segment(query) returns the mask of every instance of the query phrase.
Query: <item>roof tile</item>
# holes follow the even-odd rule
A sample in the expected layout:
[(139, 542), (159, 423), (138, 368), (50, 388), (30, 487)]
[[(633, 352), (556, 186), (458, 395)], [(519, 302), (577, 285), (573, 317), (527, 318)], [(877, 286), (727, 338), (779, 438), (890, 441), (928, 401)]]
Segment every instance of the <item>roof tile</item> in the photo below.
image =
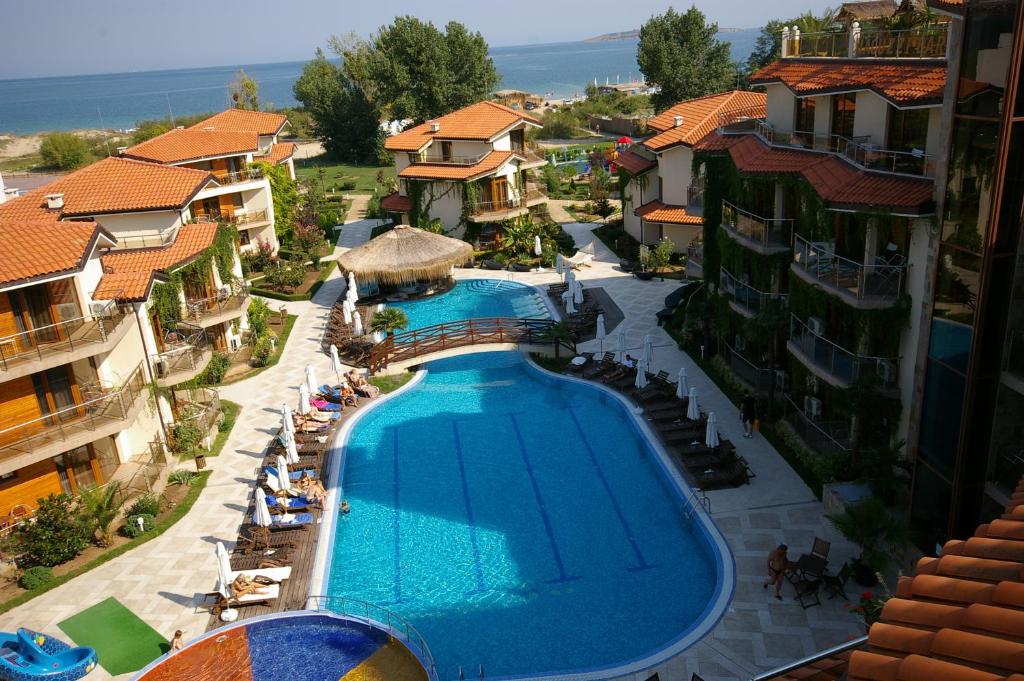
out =
[(214, 115), (190, 127), (196, 129), (212, 128), (217, 130), (255, 133), (259, 135), (271, 135), (278, 134), (288, 122), (287, 116), (281, 114), (232, 108)]
[(95, 222), (57, 222), (50, 220), (0, 220), (0, 240), (8, 256), (0, 258), (0, 285), (9, 285), (45, 276), (78, 271), (91, 253), (100, 230)]
[(199, 159), (252, 153), (259, 150), (257, 133), (234, 131), (224, 131), (191, 127), (186, 129), (174, 129), (131, 147), (124, 153), (126, 157), (159, 163), (180, 163)]
[(533, 117), (492, 101), (481, 101), (435, 119), (440, 127), (437, 133), (431, 131), (429, 121), (387, 138), (384, 148), (394, 151), (418, 152), (434, 139), (451, 139), (485, 141), (522, 120), (538, 126), (542, 123)]
[(274, 143), (268, 154), (261, 156), (254, 156), (253, 162), (259, 162), (268, 163), (272, 165), (278, 165), (286, 161), (293, 156), (297, 148), (296, 143)]
[(645, 172), (657, 166), (657, 162), (646, 158), (630, 150), (626, 150), (618, 155), (614, 162), (633, 175)]
[(402, 213), (411, 211), (412, 207), (411, 198), (401, 195), (396, 191), (381, 199), (380, 205), (382, 209), (389, 211)]
[(654, 200), (638, 207), (634, 210), (634, 214), (650, 222), (658, 223), (692, 225), (703, 225), (703, 217), (686, 213), (686, 207), (666, 204), (660, 201)]
[(750, 78), (751, 85), (766, 85), (772, 83), (783, 83), (797, 96), (866, 90), (875, 92), (897, 106), (941, 103), (947, 76), (947, 67), (944, 62), (920, 60), (901, 62), (864, 59), (851, 60), (786, 58), (778, 60), (754, 73)]
[(412, 164), (403, 169), (398, 175), (400, 178), (413, 179), (459, 181), (470, 180), (484, 176), (497, 170), (515, 155), (510, 151), (491, 151), (477, 163), (473, 165), (462, 165), (435, 163), (422, 163)]
[[(743, 91), (732, 91), (689, 100), (676, 104), (648, 121), (648, 126), (659, 132), (641, 144), (654, 151), (662, 151), (678, 144), (693, 146), (717, 129), (720, 114), (743, 111), (752, 117), (764, 117), (766, 110), (766, 96), (762, 93)], [(682, 116), (682, 124), (676, 128), (675, 123), (675, 116)]]

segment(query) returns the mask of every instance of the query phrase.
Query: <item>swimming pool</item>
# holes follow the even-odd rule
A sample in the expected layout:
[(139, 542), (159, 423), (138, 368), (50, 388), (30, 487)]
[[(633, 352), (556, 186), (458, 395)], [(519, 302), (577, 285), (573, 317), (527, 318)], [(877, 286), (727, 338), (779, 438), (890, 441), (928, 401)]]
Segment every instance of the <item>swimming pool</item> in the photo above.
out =
[(442, 679), (454, 679), (461, 665), (474, 679), (481, 664), (488, 679), (652, 664), (700, 639), (721, 615), (732, 589), (732, 562), (723, 541), (705, 515), (690, 512), (679, 487), (618, 398), (594, 386), (550, 376), (514, 352), (491, 352), (435, 361), (414, 386), (358, 416), (347, 432), (340, 483), (353, 511), (325, 524), (331, 549), (320, 590), (373, 602), (407, 617), (428, 641)]
[(551, 314), (543, 298), (533, 287), (509, 280), (493, 279), (469, 279), (458, 281), (452, 289), (444, 294), (412, 301), (387, 303), (388, 307), (398, 307), (404, 311), (409, 319), (409, 330), (427, 327), (436, 324), (473, 318), (489, 317), (550, 318)]

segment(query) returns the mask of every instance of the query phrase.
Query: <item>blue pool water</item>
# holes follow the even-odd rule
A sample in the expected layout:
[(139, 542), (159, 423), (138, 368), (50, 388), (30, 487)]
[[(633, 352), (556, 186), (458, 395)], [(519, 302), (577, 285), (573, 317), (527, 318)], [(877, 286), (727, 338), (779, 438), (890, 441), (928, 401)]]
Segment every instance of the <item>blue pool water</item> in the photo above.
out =
[(549, 318), (550, 314), (543, 299), (533, 287), (507, 280), (489, 279), (459, 280), (450, 291), (440, 295), (408, 302), (388, 303), (389, 307), (398, 307), (405, 311), (410, 323), (407, 329), (411, 330), (445, 322), (474, 318), (490, 317)]
[(441, 679), (453, 679), (459, 665), (475, 673), (483, 663), (487, 679), (608, 667), (648, 656), (714, 619), (723, 591), (731, 588), (731, 558), (720, 553), (709, 529), (697, 516), (685, 517), (686, 506), (625, 408), (615, 398), (595, 388), (543, 374), (515, 352), (491, 352), (430, 362), (426, 377), (409, 390), (362, 414), (348, 438), (340, 486), (353, 511), (337, 521), (325, 591), (382, 604), (409, 619), (425, 638), (436, 659)]

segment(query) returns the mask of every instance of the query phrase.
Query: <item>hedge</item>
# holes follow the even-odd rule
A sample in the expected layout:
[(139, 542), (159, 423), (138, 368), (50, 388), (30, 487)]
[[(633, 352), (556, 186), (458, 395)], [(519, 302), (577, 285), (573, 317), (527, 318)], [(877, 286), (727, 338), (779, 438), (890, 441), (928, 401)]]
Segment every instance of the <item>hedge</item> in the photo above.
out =
[(254, 281), (250, 288), (250, 293), (256, 295), (267, 298), (288, 302), (294, 302), (311, 300), (323, 285), (326, 280), (330, 275), (336, 265), (336, 261), (330, 260), (322, 269), (319, 275), (308, 291), (303, 294), (287, 294), (271, 290), (258, 287)]

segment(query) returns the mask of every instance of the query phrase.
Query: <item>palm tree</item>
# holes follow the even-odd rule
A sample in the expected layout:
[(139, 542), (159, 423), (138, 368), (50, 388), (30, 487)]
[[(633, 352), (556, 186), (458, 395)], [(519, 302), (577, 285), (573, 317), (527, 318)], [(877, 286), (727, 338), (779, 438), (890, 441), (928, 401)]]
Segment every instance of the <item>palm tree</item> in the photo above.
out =
[(573, 342), (574, 338), (572, 333), (567, 325), (563, 322), (559, 322), (549, 326), (543, 330), (541, 337), (543, 341), (554, 344), (555, 354), (556, 359), (560, 359), (560, 349), (562, 344), (566, 342)]
[(880, 499), (876, 497), (869, 497), (865, 500), (852, 504), (848, 504), (841, 513), (833, 513), (825, 515), (845, 538), (858, 544), (861, 548), (861, 554), (856, 562), (867, 568), (868, 574), (882, 572), (894, 559), (893, 553), (902, 548), (907, 540), (907, 529), (903, 520), (891, 514)]
[(528, 254), (532, 248), (536, 229), (531, 217), (527, 214), (513, 220), (507, 220), (502, 224), (503, 234), (502, 241), (504, 248), (515, 254)]
[(125, 500), (121, 492), (121, 481), (112, 481), (104, 486), (94, 486), (81, 491), (80, 500), (83, 515), (93, 530), (96, 538), (101, 546), (109, 546), (113, 538), (112, 525), (119, 514)]
[(373, 332), (383, 332), (390, 336), (396, 331), (404, 330), (408, 327), (409, 321), (405, 312), (398, 308), (390, 307), (385, 307), (384, 309), (374, 314), (370, 323), (370, 327)]

